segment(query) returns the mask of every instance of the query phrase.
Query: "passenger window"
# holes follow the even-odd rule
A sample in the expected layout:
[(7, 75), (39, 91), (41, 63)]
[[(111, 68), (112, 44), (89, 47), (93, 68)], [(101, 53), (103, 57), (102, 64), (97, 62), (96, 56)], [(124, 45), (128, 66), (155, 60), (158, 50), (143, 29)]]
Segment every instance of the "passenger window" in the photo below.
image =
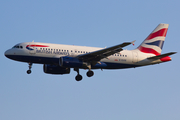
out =
[(19, 48), (19, 46), (16, 47)]
[(24, 47), (20, 46), (21, 49)]

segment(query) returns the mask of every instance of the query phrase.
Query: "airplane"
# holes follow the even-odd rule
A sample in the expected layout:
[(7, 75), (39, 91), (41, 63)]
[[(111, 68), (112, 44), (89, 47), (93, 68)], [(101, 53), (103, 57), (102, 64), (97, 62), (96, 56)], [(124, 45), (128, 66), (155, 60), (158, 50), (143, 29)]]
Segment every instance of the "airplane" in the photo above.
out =
[(43, 69), (44, 73), (51, 74), (61, 74), (61, 75), (70, 73), (70, 69), (73, 68), (77, 72), (77, 76), (75, 77), (76, 81), (81, 81), (83, 76), (79, 74), (79, 69), (88, 69), (87, 76), (91, 78), (94, 74), (93, 69), (117, 69), (132, 68), (139, 67), (156, 64), (162, 63), (166, 62), (171, 61), (170, 55), (177, 53), (175, 52), (170, 52), (165, 54), (161, 54), (164, 42), (167, 32), (169, 24), (160, 23), (149, 35), (140, 45), (140, 46), (133, 50), (123, 50), (123, 48), (131, 44), (135, 45), (134, 44), (135, 41), (130, 42), (126, 42), (111, 47), (105, 48), (90, 47), (82, 46), (69, 45), (55, 44), (35, 42), (34, 41), (30, 42), (26, 42), (17, 44), (13, 47), (4, 53), (7, 58), (17, 61), (23, 62), (27, 62), (29, 65), (29, 69), (27, 70), (27, 74), (31, 73), (32, 64), (34, 63), (39, 64), (43, 64)]

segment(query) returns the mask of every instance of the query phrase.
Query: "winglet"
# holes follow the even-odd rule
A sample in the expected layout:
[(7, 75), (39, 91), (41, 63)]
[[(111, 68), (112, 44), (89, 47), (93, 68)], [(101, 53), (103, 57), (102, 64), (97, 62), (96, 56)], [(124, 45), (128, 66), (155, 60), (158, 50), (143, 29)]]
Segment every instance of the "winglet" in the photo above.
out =
[(134, 44), (136, 40), (135, 40), (130, 43), (133, 45), (134, 45)]

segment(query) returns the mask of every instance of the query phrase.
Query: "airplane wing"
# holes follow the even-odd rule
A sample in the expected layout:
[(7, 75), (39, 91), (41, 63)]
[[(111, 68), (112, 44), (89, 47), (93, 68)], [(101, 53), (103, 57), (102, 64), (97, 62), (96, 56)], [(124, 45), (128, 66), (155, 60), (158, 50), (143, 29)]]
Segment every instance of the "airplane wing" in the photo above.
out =
[(112, 55), (123, 50), (122, 48), (131, 44), (135, 45), (134, 44), (135, 41), (131, 41), (133, 42), (126, 42), (115, 46), (103, 49), (89, 53), (77, 56), (77, 58), (78, 58), (86, 62), (96, 61), (100, 61), (101, 59), (106, 58), (111, 55)]
[(169, 52), (171, 53), (162, 54), (157, 56), (146, 58), (150, 60), (155, 60), (160, 59), (164, 57), (169, 56), (176, 53), (177, 52)]

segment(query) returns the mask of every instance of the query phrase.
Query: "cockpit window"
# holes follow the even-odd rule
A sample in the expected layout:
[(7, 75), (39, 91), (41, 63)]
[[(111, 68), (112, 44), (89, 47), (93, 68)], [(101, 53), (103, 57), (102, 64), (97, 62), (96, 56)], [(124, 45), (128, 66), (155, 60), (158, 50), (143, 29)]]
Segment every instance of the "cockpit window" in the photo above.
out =
[(18, 48), (22, 49), (23, 47), (24, 46), (19, 46), (17, 45), (12, 48)]

